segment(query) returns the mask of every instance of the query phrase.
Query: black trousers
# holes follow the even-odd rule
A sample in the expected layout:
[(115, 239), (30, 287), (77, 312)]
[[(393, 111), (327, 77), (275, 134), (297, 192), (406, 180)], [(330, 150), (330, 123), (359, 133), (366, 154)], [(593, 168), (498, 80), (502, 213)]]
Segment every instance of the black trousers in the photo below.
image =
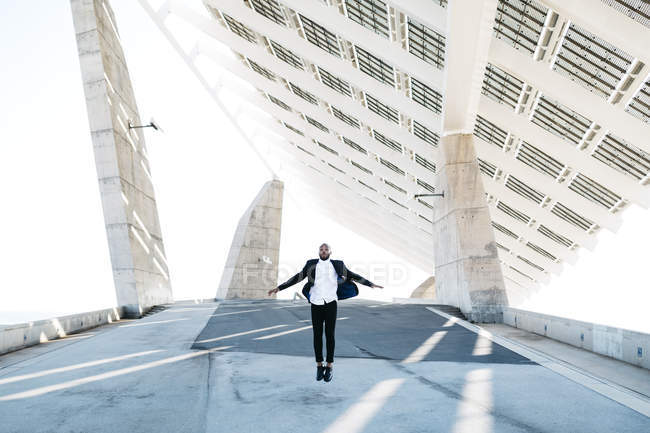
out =
[(333, 362), (335, 343), (335, 328), (337, 312), (337, 300), (321, 305), (311, 304), (311, 311), (313, 330), (313, 342), (316, 362), (323, 362), (322, 345), (323, 322), (325, 325), (326, 345), (327, 353), (326, 362)]

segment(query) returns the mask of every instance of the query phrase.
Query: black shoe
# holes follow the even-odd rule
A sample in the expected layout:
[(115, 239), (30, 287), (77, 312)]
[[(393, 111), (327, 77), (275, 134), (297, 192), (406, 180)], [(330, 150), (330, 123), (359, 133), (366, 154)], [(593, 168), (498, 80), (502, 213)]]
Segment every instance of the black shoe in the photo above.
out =
[(323, 377), (325, 382), (329, 382), (332, 380), (333, 374), (332, 367), (325, 367)]
[(320, 366), (317, 366), (316, 380), (319, 381), (323, 379), (324, 377), (324, 373), (325, 367), (322, 366), (322, 365), (318, 365)]

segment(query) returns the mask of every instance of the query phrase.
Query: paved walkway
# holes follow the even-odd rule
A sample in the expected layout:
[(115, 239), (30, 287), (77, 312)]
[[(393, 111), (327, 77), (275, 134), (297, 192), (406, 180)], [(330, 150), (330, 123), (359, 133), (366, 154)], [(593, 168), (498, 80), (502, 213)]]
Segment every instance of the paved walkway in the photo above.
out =
[(181, 304), (141, 320), (117, 323), (63, 340), (51, 342), (0, 357), (0, 432), (302, 432), (635, 432), (650, 431), (650, 418), (501, 346), (418, 305), (399, 305), (349, 300), (339, 303), (334, 378), (331, 383), (316, 382), (308, 304), (278, 301)]

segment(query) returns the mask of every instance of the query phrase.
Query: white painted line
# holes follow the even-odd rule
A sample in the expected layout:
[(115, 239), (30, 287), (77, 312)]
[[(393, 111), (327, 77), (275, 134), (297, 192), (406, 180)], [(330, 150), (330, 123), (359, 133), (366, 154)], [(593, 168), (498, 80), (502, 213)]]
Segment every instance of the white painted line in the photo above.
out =
[(156, 324), (174, 322), (180, 321), (189, 320), (189, 318), (183, 318), (179, 319), (175, 319), (160, 321), (153, 321), (149, 322), (139, 323), (125, 325), (121, 325), (118, 327), (122, 328), (151, 325)]
[(95, 375), (56, 384), (33, 389), (26, 391), (0, 396), (0, 401), (7, 401), (21, 399), (38, 396), (48, 393), (102, 380), (151, 368), (200, 356), (214, 351), (227, 349), (233, 346), (224, 346), (207, 350), (196, 351), (151, 362)]
[(197, 341), (197, 343), (205, 343), (217, 341), (229, 338), (233, 338), (238, 336), (247, 335), (252, 333), (263, 332), (269, 330), (287, 326), (289, 326), (285, 324), (277, 325), (269, 327), (262, 328), (246, 331), (228, 335), (218, 337), (210, 339)]
[(0, 379), (0, 385), (31, 379), (48, 375), (60, 373), (104, 364), (112, 362), (119, 361), (135, 357), (143, 356), (155, 353), (161, 352), (164, 350), (151, 350), (149, 351), (139, 352), (116, 357), (101, 359), (102, 360), (91, 361), (74, 365), (41, 371), (34, 373), (16, 376)]
[(312, 325), (308, 325), (310, 326), (305, 326), (303, 327), (290, 330), (277, 333), (264, 336), (253, 339), (255, 340), (263, 340), (273, 338), (284, 335), (301, 331), (312, 328)]
[(563, 376), (600, 394), (632, 409), (650, 418), (650, 400), (636, 394), (606, 379), (595, 376), (568, 363), (514, 341), (492, 333), (478, 326), (461, 319), (456, 318), (444, 312), (432, 307), (424, 307), (430, 311), (443, 317), (502, 346), (531, 360)]
[(244, 310), (232, 312), (215, 314), (212, 314), (211, 317), (223, 316), (236, 314), (240, 314), (244, 313), (251, 312), (261, 311), (261, 309), (252, 309), (250, 310)]

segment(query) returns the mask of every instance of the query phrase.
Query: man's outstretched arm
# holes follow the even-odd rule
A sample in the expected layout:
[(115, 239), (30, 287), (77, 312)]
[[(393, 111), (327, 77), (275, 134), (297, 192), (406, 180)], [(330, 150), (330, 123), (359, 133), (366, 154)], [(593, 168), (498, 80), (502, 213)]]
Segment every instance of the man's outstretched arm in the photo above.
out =
[(383, 286), (376, 285), (360, 275), (353, 272), (346, 267), (345, 268), (349, 279), (359, 282), (359, 283), (370, 287), (383, 288)]
[(276, 288), (269, 290), (268, 294), (276, 293), (281, 290), (283, 290), (303, 280), (307, 276), (308, 266), (306, 262), (302, 270), (290, 278), (285, 282), (277, 286)]

